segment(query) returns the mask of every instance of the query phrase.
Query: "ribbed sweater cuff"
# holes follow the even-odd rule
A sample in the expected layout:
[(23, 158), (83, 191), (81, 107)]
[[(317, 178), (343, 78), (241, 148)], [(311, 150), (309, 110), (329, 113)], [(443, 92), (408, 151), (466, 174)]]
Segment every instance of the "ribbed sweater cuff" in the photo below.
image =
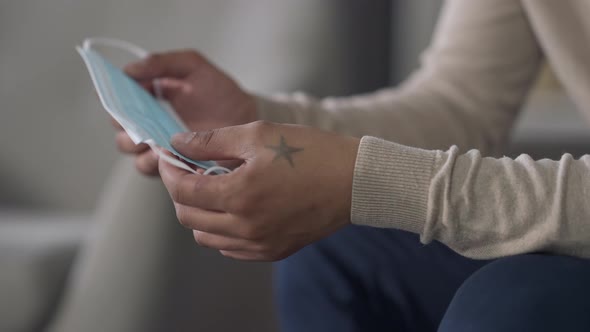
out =
[(423, 230), (427, 215), (428, 195), (431, 176), (437, 152), (414, 148), (390, 142), (373, 137), (366, 136), (361, 139), (354, 172), (352, 196), (351, 217), (351, 223), (376, 227), (400, 229), (420, 234)]

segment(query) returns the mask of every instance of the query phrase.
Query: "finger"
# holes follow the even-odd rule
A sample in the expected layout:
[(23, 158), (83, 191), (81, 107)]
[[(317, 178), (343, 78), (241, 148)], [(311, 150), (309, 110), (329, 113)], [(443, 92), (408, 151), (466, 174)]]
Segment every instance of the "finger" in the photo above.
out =
[(111, 116), (111, 121), (112, 125), (116, 128), (114, 129), (120, 130), (124, 130), (122, 126), (119, 123), (119, 122), (112, 117)]
[(243, 164), (243, 160), (219, 160), (221, 161), (217, 161), (218, 166), (224, 167), (230, 169), (234, 169), (238, 167), (242, 164)]
[(151, 80), (162, 77), (168, 77), (181, 78), (185, 77), (199, 66), (206, 62), (204, 58), (196, 52), (191, 50), (181, 50), (162, 53), (155, 53), (137, 62), (132, 63), (123, 68), (126, 74), (137, 80)]
[(225, 183), (228, 176), (224, 175), (213, 176), (197, 174), (193, 174), (169, 164), (162, 159), (159, 161), (159, 172), (163, 182), (173, 201), (180, 204), (210, 210), (225, 212), (226, 198), (229, 194), (228, 192), (230, 187)]
[(222, 212), (206, 210), (185, 205), (175, 202), (176, 215), (182, 225), (187, 228), (208, 233), (231, 237), (240, 237), (240, 228), (239, 221), (229, 214)]
[(171, 141), (172, 146), (179, 152), (185, 156), (197, 160), (243, 160), (250, 156), (253, 151), (254, 147), (249, 138), (249, 129), (248, 125), (240, 126), (228, 127), (206, 131), (201, 131), (190, 133), (183, 133), (175, 135)]
[(271, 260), (261, 253), (253, 251), (233, 250), (220, 250), (220, 252), (223, 256), (228, 257), (234, 259), (246, 261), (259, 261), (257, 262), (267, 261)]
[(138, 84), (149, 93), (152, 95), (155, 95), (154, 86), (153, 80), (146, 80), (142, 81), (138, 81)]
[(228, 257), (241, 260), (254, 261), (263, 261), (267, 262), (272, 261), (278, 261), (283, 259), (289, 256), (293, 253), (292, 251), (284, 252), (279, 252), (273, 253), (272, 251), (264, 250), (260, 250), (261, 245), (259, 245), (253, 249), (247, 250), (220, 250), (220, 253), (225, 256)]
[(135, 144), (131, 139), (126, 132), (121, 131), (116, 134), (116, 142), (119, 150), (125, 153), (135, 154), (144, 152), (148, 150), (149, 146), (145, 144)]
[(156, 176), (159, 174), (158, 167), (158, 160), (159, 160), (158, 156), (155, 152), (150, 149), (150, 150), (144, 152), (138, 155), (135, 160), (136, 167), (139, 171), (145, 175), (152, 176)]
[(166, 100), (172, 100), (176, 98), (181, 95), (189, 95), (192, 91), (192, 86), (188, 83), (182, 80), (171, 78), (156, 78), (158, 79), (137, 81), (140, 86), (153, 96), (157, 98), (162, 98)]
[(182, 95), (189, 95), (192, 91), (192, 85), (182, 80), (171, 78), (161, 78), (154, 81), (154, 85), (158, 85), (157, 86), (161, 95), (157, 96), (163, 98), (167, 100), (173, 100)]
[(228, 237), (220, 235), (198, 231), (194, 230), (193, 235), (195, 240), (199, 245), (210, 248), (219, 250), (240, 251), (255, 251), (259, 245), (252, 241), (243, 239)]

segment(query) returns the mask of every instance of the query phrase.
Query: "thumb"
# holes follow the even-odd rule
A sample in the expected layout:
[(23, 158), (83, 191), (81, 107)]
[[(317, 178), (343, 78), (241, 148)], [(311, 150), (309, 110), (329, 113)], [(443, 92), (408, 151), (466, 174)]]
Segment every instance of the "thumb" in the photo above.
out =
[(253, 150), (252, 144), (247, 143), (246, 132), (241, 126), (235, 126), (206, 131), (202, 131), (181, 133), (174, 136), (171, 141), (172, 146), (180, 153), (189, 158), (196, 160), (234, 160), (238, 159), (243, 160), (248, 157), (248, 152)]

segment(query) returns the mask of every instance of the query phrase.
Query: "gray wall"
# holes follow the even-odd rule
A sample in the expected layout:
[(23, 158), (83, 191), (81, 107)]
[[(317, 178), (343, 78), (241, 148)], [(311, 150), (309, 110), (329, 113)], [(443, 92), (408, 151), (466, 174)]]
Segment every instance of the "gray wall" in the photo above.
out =
[(443, 2), (439, 0), (422, 0), (418, 1), (400, 0), (394, 0), (391, 6), (391, 22), (390, 51), (391, 55), (390, 78), (390, 82), (395, 85), (407, 77), (412, 71), (418, 67), (420, 54), (429, 44), (431, 36), (436, 24), (438, 15)]

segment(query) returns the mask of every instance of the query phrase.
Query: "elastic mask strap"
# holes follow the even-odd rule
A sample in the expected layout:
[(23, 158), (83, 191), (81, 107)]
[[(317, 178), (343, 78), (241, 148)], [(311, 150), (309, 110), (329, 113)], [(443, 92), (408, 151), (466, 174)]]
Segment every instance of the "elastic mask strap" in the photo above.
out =
[(149, 52), (134, 44), (121, 40), (111, 38), (99, 37), (94, 37), (92, 38), (88, 38), (84, 40), (83, 45), (83, 49), (89, 49), (93, 47), (93, 45), (101, 45), (116, 48), (122, 49), (142, 59), (147, 57), (149, 54)]
[[(141, 59), (143, 59), (149, 56), (149, 52), (136, 45), (122, 40), (103, 37), (94, 37), (85, 39), (82, 45), (85, 50), (91, 49), (94, 45), (98, 45), (121, 49), (134, 55)], [(167, 155), (157, 146), (149, 142), (146, 143), (163, 159), (167, 162), (175, 166), (188, 171), (197, 175), (197, 172), (184, 163), (174, 158)], [(231, 173), (231, 171), (225, 167), (217, 166), (213, 166), (206, 169), (203, 175)], [(164, 100), (162, 93), (160, 82), (157, 79), (153, 81), (154, 91), (157, 99)], [(175, 111), (170, 111), (171, 115), (177, 118), (184, 128), (184, 123), (179, 118)], [(169, 108), (169, 105), (164, 107)]]

